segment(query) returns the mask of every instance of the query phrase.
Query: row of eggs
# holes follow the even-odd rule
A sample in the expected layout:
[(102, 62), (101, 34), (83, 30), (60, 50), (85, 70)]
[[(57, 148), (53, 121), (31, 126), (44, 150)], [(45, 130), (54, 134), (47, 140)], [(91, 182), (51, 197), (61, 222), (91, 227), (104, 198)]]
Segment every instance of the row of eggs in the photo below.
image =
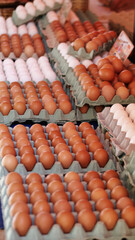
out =
[(1, 60), (0, 63), (0, 73), (1, 77), (0, 81), (6, 81), (6, 80), (11, 83), (12, 82), (16, 82), (20, 81), (24, 83), (24, 82), (34, 80), (32, 81), (37, 82), (47, 79), (51, 82), (55, 81), (56, 79), (56, 75), (54, 71), (53, 71), (48, 59), (46, 56), (42, 56), (37, 60), (34, 58), (29, 58), (26, 62), (22, 59), (17, 59), (15, 62), (10, 59), (6, 59), (2, 62)]

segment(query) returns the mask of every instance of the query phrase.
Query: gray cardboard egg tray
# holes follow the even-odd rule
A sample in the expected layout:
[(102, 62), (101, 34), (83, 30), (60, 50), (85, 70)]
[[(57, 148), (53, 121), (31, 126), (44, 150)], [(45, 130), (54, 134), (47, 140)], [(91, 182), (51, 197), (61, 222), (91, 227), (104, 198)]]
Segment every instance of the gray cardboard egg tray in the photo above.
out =
[[(51, 146), (51, 142), (49, 139), (48, 141), (52, 151), (55, 157), (55, 162), (51, 169), (45, 169), (43, 165), (39, 161), (39, 157), (36, 152), (36, 148), (34, 147), (34, 143), (31, 139), (31, 134), (29, 134), (29, 129), (27, 126), (27, 133), (31, 144), (34, 150), (37, 161), (37, 162), (31, 172), (35, 172), (41, 174), (60, 173), (66, 173), (69, 171), (82, 172), (86, 172), (91, 170), (100, 171), (105, 171), (109, 169), (113, 169), (116, 170), (121, 171), (121, 167), (119, 163), (117, 162), (115, 157), (113, 155), (109, 146), (109, 141), (104, 139), (104, 135), (100, 132), (99, 128), (96, 129), (97, 136), (98, 136), (100, 140), (103, 145), (105, 150), (107, 151), (109, 156), (109, 160), (106, 165), (102, 168), (98, 165), (97, 161), (93, 159), (93, 155), (90, 151), (89, 153), (91, 157), (91, 161), (87, 167), (88, 168), (82, 168), (78, 161), (75, 160), (75, 155), (76, 154), (72, 153), (72, 148), (70, 145), (69, 147), (74, 159), (71, 165), (68, 169), (64, 169), (61, 164), (61, 163), (57, 161), (57, 154), (54, 153), (54, 147)], [(24, 165), (20, 163), (21, 156), (20, 158), (19, 153), (18, 147), (17, 149), (16, 146), (16, 142), (14, 141), (15, 151), (16, 149), (16, 155), (18, 162), (18, 164), (15, 170), (15, 172), (17, 172), (22, 175), (27, 175), (28, 173)], [(4, 166), (2, 166), (2, 157), (0, 160), (0, 176), (5, 176), (9, 173), (8, 172)], [(67, 145), (68, 145), (68, 139), (65, 139), (64, 136), (64, 132), (62, 132), (62, 126), (59, 126), (62, 136), (65, 140)], [(14, 140), (14, 137), (12, 133), (12, 129), (13, 128), (9, 127), (10, 132), (12, 135), (12, 139)], [(45, 133), (46, 137), (46, 139), (48, 139), (48, 135), (49, 134)], [(79, 134), (82, 138), (82, 134), (80, 131)], [(85, 143), (85, 141), (83, 138), (83, 142)], [(78, 131), (78, 127), (76, 124), (77, 129)], [(86, 144), (87, 149), (88, 151), (88, 147)]]
[(50, 11), (52, 11), (59, 10), (62, 6), (63, 5), (55, 2), (55, 4), (53, 8), (51, 8), (47, 6), (46, 6), (44, 11), (42, 11), (36, 10), (36, 12), (35, 16), (33, 16), (29, 14), (26, 15), (28, 16), (24, 19), (20, 19), (17, 15), (15, 10), (13, 11), (12, 18), (13, 21), (16, 26), (19, 26), (30, 21), (33, 21), (40, 16), (46, 14)]
[[(123, 131), (121, 131), (121, 127), (119, 126), (117, 126), (117, 120), (113, 119), (112, 121), (113, 115), (114, 114), (110, 113), (110, 107), (106, 107), (102, 112), (97, 114), (98, 124), (102, 130), (103, 134), (104, 133), (107, 131), (109, 132), (111, 139), (112, 151), (114, 155), (120, 158), (123, 158), (124, 154), (125, 155), (129, 156), (130, 152), (134, 151), (135, 149), (135, 148), (134, 144), (130, 144), (130, 146), (127, 150), (127, 148), (123, 148), (118, 145), (118, 141), (120, 141), (121, 142), (124, 138), (124, 143), (123, 143), (126, 147), (129, 142), (129, 138), (125, 138), (125, 134), (127, 134)], [(119, 135), (117, 139), (116, 138), (117, 134), (118, 135), (119, 132)], [(113, 131), (112, 131), (113, 129), (115, 130)], [(115, 127), (115, 129), (113, 128)]]
[[(67, 95), (68, 95), (70, 99), (70, 101), (72, 105), (72, 110), (70, 113), (66, 114), (63, 113), (61, 109), (56, 109), (55, 113), (53, 115), (49, 115), (47, 111), (48, 110), (42, 109), (39, 114), (40, 115), (34, 115), (31, 109), (29, 109), (29, 107), (27, 103), (26, 104), (27, 109), (23, 115), (19, 115), (16, 110), (11, 110), (7, 116), (2, 115), (1, 111), (0, 114), (0, 123), (3, 123), (9, 126), (15, 121), (22, 122), (24, 122), (28, 120), (32, 120), (34, 122), (39, 122), (43, 121), (59, 123), (63, 123), (67, 121), (77, 122), (76, 121), (75, 105), (73, 99), (72, 100), (70, 92), (69, 90)], [(26, 98), (22, 84), (20, 83), (21, 84), (23, 93), (25, 98)], [(38, 96), (41, 102), (40, 96), (41, 95), (37, 92)], [(11, 104), (13, 104), (13, 101), (10, 97), (11, 101)], [(66, 87), (65, 85), (64, 90), (66, 93)], [(35, 87), (37, 91), (36, 85), (35, 86)], [(44, 81), (48, 82), (47, 80)], [(55, 97), (54, 100), (56, 101)], [(50, 84), (49, 85), (50, 87)]]
[(95, 101), (91, 101), (86, 95), (85, 91), (82, 90), (82, 87), (79, 82), (77, 77), (75, 75), (72, 68), (70, 67), (69, 66), (66, 60), (62, 56), (57, 48), (54, 48), (50, 54), (49, 52), (49, 57), (53, 65), (55, 62), (55, 68), (59, 77), (62, 77), (67, 85), (71, 86), (71, 91), (73, 92), (73, 96), (75, 99), (75, 104), (80, 107), (85, 106), (83, 105), (88, 104), (91, 106), (98, 106), (102, 105), (107, 106), (114, 105), (112, 104), (119, 103), (125, 105), (126, 105), (132, 102), (133, 103), (135, 103), (135, 97), (132, 95), (130, 95), (127, 99), (123, 100), (118, 96), (116, 94), (113, 98), (111, 102), (107, 102), (103, 96), (99, 96), (99, 98)]
[[(129, 240), (134, 240), (135, 238), (135, 228), (129, 228), (124, 220), (120, 218), (120, 212), (116, 207), (116, 202), (113, 198), (111, 200), (114, 205), (115, 211), (119, 214), (119, 218), (116, 225), (114, 229), (110, 231), (108, 231), (103, 222), (99, 221), (99, 212), (95, 210), (95, 202), (90, 200), (90, 193), (87, 189), (87, 183), (83, 181), (83, 174), (80, 174), (81, 180), (85, 190), (88, 194), (90, 203), (92, 204), (93, 210), (97, 217), (97, 222), (94, 228), (91, 232), (85, 232), (85, 231), (81, 224), (77, 223), (77, 214), (74, 210), (74, 204), (75, 203), (70, 200), (70, 194), (71, 193), (67, 192), (69, 199), (69, 203), (70, 203), (72, 207), (72, 211), (75, 217), (76, 222), (73, 228), (70, 233), (66, 234), (65, 235), (59, 225), (55, 223), (49, 233), (45, 235), (42, 235), (38, 229), (34, 224), (35, 217), (32, 213), (32, 204), (30, 204), (30, 196), (27, 192), (25, 193), (28, 199), (28, 205), (30, 210), (30, 214), (32, 221), (32, 225), (29, 230), (27, 234), (23, 237), (20, 237), (18, 233), (12, 228), (12, 218), (10, 215), (10, 207), (8, 203), (8, 196), (6, 193), (7, 187), (5, 184), (5, 177), (2, 178), (0, 183), (1, 187), (1, 193), (2, 209), (5, 229), (6, 231), (6, 240), (28, 240), (34, 238), (32, 239), (39, 240), (37, 239), (45, 240), (43, 239), (50, 240), (72, 239), (79, 240), (91, 240), (98, 239), (102, 240), (106, 239), (113, 240), (120, 240), (124, 239)], [(47, 192), (47, 185), (48, 184), (44, 183), (45, 176), (42, 176), (43, 181), (43, 185), (45, 189), (45, 191), (48, 197), (49, 203), (51, 207), (51, 213), (54, 218), (54, 222), (55, 221), (56, 215), (53, 211), (53, 205), (50, 201), (50, 193)], [(25, 178), (23, 175), (23, 181), (26, 192), (27, 186), (27, 184), (25, 184)], [(61, 178), (66, 190), (66, 185), (67, 185), (63, 180), (63, 175), (61, 174)], [(110, 190), (106, 189), (106, 192), (108, 193), (109, 199), (110, 197)], [(130, 191), (129, 194), (130, 196)]]
[[(14, 60), (19, 59), (15, 56), (14, 52), (11, 52), (8, 57), (9, 58)], [(22, 53), (19, 58), (20, 58), (26, 61), (28, 58), (24, 52), (22, 52)], [(7, 57), (4, 56), (2, 52), (0, 52), (0, 59), (3, 60), (7, 58)], [(38, 57), (37, 53), (35, 53), (30, 57), (34, 57), (32, 58), (38, 59)]]

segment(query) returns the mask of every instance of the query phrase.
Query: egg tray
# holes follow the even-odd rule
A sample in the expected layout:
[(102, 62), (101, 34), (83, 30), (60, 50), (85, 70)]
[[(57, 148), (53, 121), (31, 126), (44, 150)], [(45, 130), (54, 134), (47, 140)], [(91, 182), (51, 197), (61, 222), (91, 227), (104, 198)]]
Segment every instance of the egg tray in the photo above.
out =
[[(37, 162), (31, 172), (35, 172), (41, 174), (60, 173), (66, 173), (70, 171), (80, 172), (84, 172), (84, 173), (91, 170), (100, 171), (105, 171), (109, 169), (112, 169), (121, 171), (121, 167), (119, 163), (117, 162), (115, 157), (113, 155), (109, 146), (109, 141), (104, 139), (104, 135), (100, 132), (99, 128), (96, 129), (96, 133), (104, 147), (104, 149), (108, 152), (109, 158), (108, 162), (107, 163), (104, 167), (100, 167), (96, 160), (93, 159), (93, 155), (90, 151), (89, 153), (91, 157), (91, 161), (87, 167), (83, 169), (77, 160), (75, 160), (75, 155), (72, 151), (72, 147), (68, 145), (68, 140), (64, 138), (64, 132), (62, 132), (62, 128), (63, 127), (59, 126), (62, 136), (65, 140), (67, 142), (66, 143), (69, 147), (74, 159), (72, 163), (68, 169), (63, 168), (61, 163), (57, 161), (57, 154), (54, 153), (54, 147), (51, 146), (51, 142), (48, 138), (48, 134), (46, 132), (45, 134), (50, 146), (53, 154), (54, 154), (55, 158), (55, 162), (51, 169), (45, 169), (41, 162), (39, 162), (39, 157), (36, 152), (36, 148), (34, 147), (34, 143), (31, 139), (31, 134), (29, 134), (29, 129), (27, 126), (27, 133), (32, 147), (33, 147)], [(15, 151), (16, 150), (16, 155), (18, 162), (18, 164), (15, 170), (15, 172), (17, 172), (22, 175), (26, 175), (29, 173), (26, 169), (25, 167), (20, 161), (19, 149), (17, 148), (16, 148), (16, 144), (14, 140)], [(7, 169), (3, 166), (2, 165), (2, 158), (0, 158), (0, 176), (6, 176), (8, 173)], [(14, 139), (12, 132), (12, 128), (10, 126), (9, 128), (10, 132), (12, 135), (12, 139)], [(78, 132), (81, 137), (82, 137), (82, 133)], [(88, 147), (86, 144), (87, 149), (88, 151)], [(83, 141), (85, 143), (84, 138)], [(78, 125), (77, 128), (78, 130)]]
[(55, 68), (59, 77), (64, 79), (64, 80), (67, 85), (71, 86), (71, 91), (73, 92), (73, 96), (75, 100), (75, 105), (81, 107), (87, 104), (90, 106), (98, 106), (102, 105), (104, 106), (108, 106), (112, 105), (116, 103), (119, 103), (123, 105), (127, 105), (132, 102), (133, 103), (135, 103), (135, 97), (132, 95), (130, 95), (127, 99), (123, 100), (118, 96), (116, 94), (110, 102), (107, 102), (103, 96), (99, 96), (99, 98), (95, 101), (91, 101), (86, 95), (85, 91), (82, 90), (82, 87), (79, 82), (73, 71), (74, 70), (70, 67), (69, 66), (66, 60), (61, 55), (57, 48), (54, 48), (49, 55), (49, 57), (53, 65), (55, 62)]
[(62, 6), (63, 5), (55, 2), (54, 6), (55, 7), (51, 8), (47, 6), (46, 6), (44, 10), (42, 11), (36, 9), (36, 11), (35, 16), (33, 16), (29, 14), (26, 15), (28, 16), (24, 19), (20, 19), (17, 15), (15, 10), (13, 11), (12, 18), (13, 21), (16, 26), (19, 26), (26, 23), (30, 21), (32, 21), (37, 20), (35, 19), (42, 15), (46, 14), (50, 11), (54, 11), (59, 10)]
[(131, 186), (135, 189), (135, 151), (132, 151), (130, 155), (129, 156), (125, 156), (121, 159), (120, 157), (119, 161), (123, 161), (124, 167), (123, 175), (129, 179), (129, 182)]
[[(72, 207), (72, 211), (75, 217), (76, 221), (76, 222), (73, 228), (70, 233), (66, 234), (64, 234), (59, 225), (55, 223), (54, 224), (49, 233), (45, 235), (42, 235), (38, 229), (34, 224), (34, 216), (32, 213), (32, 204), (29, 203), (29, 195), (27, 192), (26, 194), (28, 198), (28, 205), (30, 209), (30, 214), (32, 221), (32, 225), (29, 230), (25, 237), (20, 237), (16, 231), (12, 228), (12, 218), (9, 213), (10, 211), (10, 207), (8, 204), (8, 197), (6, 193), (7, 187), (6, 185), (5, 187), (5, 180), (4, 176), (1, 180), (1, 193), (2, 209), (5, 229), (6, 231), (6, 239), (9, 240), (20, 240), (18, 239), (28, 240), (34, 238), (34, 239), (59, 240), (63, 239), (88, 240), (100, 239), (101, 240), (107, 239), (112, 240), (120, 240), (124, 239), (129, 240), (133, 240), (135, 237), (135, 228), (130, 229), (127, 225), (124, 220), (119, 218), (119, 219), (114, 229), (110, 231), (107, 230), (103, 222), (99, 221), (99, 212), (95, 210), (95, 205), (94, 201), (90, 201), (92, 205), (94, 213), (96, 214), (98, 220), (94, 228), (91, 232), (85, 232), (85, 231), (81, 225), (81, 224), (77, 223), (77, 214), (74, 210), (74, 202), (70, 201), (70, 194), (71, 193), (67, 192), (69, 199), (69, 203), (70, 203)], [(86, 192), (86, 182), (81, 182), (84, 186)], [(119, 210), (115, 208), (115, 209), (119, 216), (120, 218), (120, 212)], [(51, 213), (53, 217), (55, 222), (56, 215), (53, 213)], [(110, 190), (106, 190), (110, 199)], [(47, 189), (47, 184), (44, 184), (45, 189), (45, 193)], [(112, 199), (114, 206), (116, 205), (116, 201)], [(49, 199), (50, 199), (50, 193), (46, 193)], [(89, 197), (90, 199), (90, 193), (91, 192), (87, 191)], [(52, 207), (54, 206), (50, 203), (51, 208), (51, 212), (52, 212)], [(82, 178), (83, 174), (80, 174), (81, 179)], [(60, 175), (62, 179), (63, 181), (63, 175)], [(23, 177), (24, 182), (25, 184), (25, 177)], [(28, 185), (24, 185), (26, 190), (27, 186)], [(44, 179), (44, 176), (42, 176), (42, 179)], [(65, 186), (66, 188), (66, 183)]]
[[(15, 60), (19, 59), (15, 56), (14, 52), (11, 52), (8, 57), (10, 59)], [(22, 54), (18, 57), (26, 61), (28, 58), (24, 52), (22, 52)], [(0, 52), (0, 58), (1, 60), (5, 60), (7, 57), (4, 56), (2, 52)], [(37, 53), (35, 53), (30, 57), (36, 58), (34, 59), (38, 59), (38, 57)]]
[[(31, 120), (34, 122), (39, 122), (43, 121), (59, 123), (64, 123), (67, 121), (77, 122), (76, 121), (76, 113), (75, 108), (76, 108), (73, 100), (69, 91), (67, 93), (66, 87), (65, 85), (63, 88), (65, 92), (66, 92), (70, 99), (70, 101), (72, 105), (72, 110), (70, 113), (66, 114), (65, 115), (61, 109), (56, 109), (55, 113), (52, 115), (48, 114), (47, 110), (43, 109), (40, 111), (39, 115), (34, 115), (33, 112), (29, 107), (27, 103), (26, 104), (27, 109), (23, 115), (19, 115), (16, 110), (11, 110), (8, 115), (4, 116), (0, 111), (0, 123), (3, 123), (9, 126), (14, 122), (16, 121), (20, 122), (24, 122), (30, 119)], [(20, 82), (24, 96), (26, 99), (26, 95), (24, 93), (23, 85)], [(41, 101), (40, 96), (37, 92), (39, 100)], [(13, 104), (13, 100), (11, 98), (11, 104)], [(50, 86), (50, 84), (48, 83), (49, 88)], [(36, 91), (37, 89), (35, 85)], [(48, 82), (46, 79), (45, 81)], [(55, 97), (54, 100), (56, 101)], [(9, 82), (8, 85), (9, 87)]]
[(78, 9), (77, 14), (81, 20), (81, 21), (85, 21), (85, 19), (91, 20), (89, 21), (93, 24), (97, 21), (99, 21), (98, 16), (94, 14), (94, 13), (89, 10), (88, 9), (85, 13), (80, 10), (79, 11)]

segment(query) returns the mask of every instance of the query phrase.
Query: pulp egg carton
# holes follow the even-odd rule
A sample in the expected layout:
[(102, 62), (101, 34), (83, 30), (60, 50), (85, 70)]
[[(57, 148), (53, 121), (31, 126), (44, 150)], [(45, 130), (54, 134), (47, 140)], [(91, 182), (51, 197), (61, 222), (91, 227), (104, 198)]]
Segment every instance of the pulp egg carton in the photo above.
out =
[(94, 108), (93, 107), (89, 107), (86, 113), (83, 113), (81, 112), (79, 107), (76, 107), (76, 117), (77, 121), (87, 121), (85, 120), (90, 121), (91, 121), (95, 120), (93, 121), (97, 120), (97, 114)]
[(42, 0), (39, 2), (34, 1), (33, 3), (29, 2), (26, 3), (25, 6), (20, 5), (13, 11), (12, 18), (14, 23), (18, 26), (19, 26), (30, 21), (32, 21), (36, 19), (36, 18), (49, 12), (54, 10), (55, 11), (59, 10), (62, 6), (63, 4), (63, 0), (55, 0), (49, 1), (49, 2), (45, 0)]
[[(60, 175), (61, 178), (69, 199), (69, 202), (72, 208), (72, 212), (75, 218), (75, 224), (70, 232), (71, 233), (64, 233), (59, 225), (55, 223), (56, 215), (53, 211), (53, 204), (50, 200), (50, 194), (47, 190), (47, 185), (48, 184), (44, 183), (45, 176), (41, 176), (42, 178), (43, 184), (46, 194), (48, 197), (48, 201), (51, 208), (51, 214), (54, 219), (54, 223), (49, 233), (44, 235), (40, 233), (37, 226), (35, 224), (35, 216), (32, 212), (33, 205), (30, 202), (30, 196), (27, 192), (27, 185), (25, 182), (25, 178), (23, 175), (23, 182), (25, 189), (25, 193), (28, 199), (28, 204), (30, 211), (30, 216), (32, 221), (32, 225), (25, 236), (21, 237), (17, 232), (17, 231), (13, 229), (12, 224), (12, 218), (10, 214), (10, 206), (8, 202), (7, 187), (5, 184), (5, 176), (1, 180), (1, 194), (2, 208), (6, 237), (7, 240), (19, 240), (23, 239), (24, 240), (28, 240), (32, 238), (44, 240), (45, 239), (50, 240), (57, 239), (55, 240), (68, 239), (81, 240), (92, 239), (90, 240), (98, 239), (103, 240), (107, 239), (112, 240), (123, 240), (121, 239), (133, 240), (135, 237), (135, 228), (129, 228), (125, 221), (121, 218), (120, 214), (120, 210), (116, 208), (116, 201), (110, 197), (110, 189), (104, 189), (107, 193), (109, 198), (112, 202), (115, 210), (118, 214), (119, 218), (113, 230), (108, 231), (105, 225), (102, 221), (99, 221), (99, 211), (96, 211), (95, 206), (95, 202), (91, 200), (91, 192), (87, 190), (87, 183), (83, 179), (83, 175), (80, 173), (81, 181), (87, 194), (88, 194), (89, 200), (92, 206), (92, 210), (95, 214), (97, 218), (97, 222), (94, 228), (91, 232), (86, 232), (80, 223), (77, 222), (77, 213), (74, 208), (74, 202), (70, 200), (71, 196), (70, 192), (67, 192), (66, 189), (67, 184), (63, 180), (64, 175)], [(100, 173), (101, 177), (103, 175)]]
[[(35, 115), (32, 110), (31, 108), (30, 110), (29, 104), (26, 102), (26, 110), (23, 115), (17, 114), (19, 113), (15, 110), (14, 109), (10, 110), (9, 114), (4, 116), (0, 111), (0, 123), (3, 123), (9, 126), (14, 122), (16, 121), (21, 123), (22, 122), (26, 122), (24, 121), (30, 120), (34, 122), (40, 122), (42, 121), (60, 123), (64, 123), (67, 121), (77, 122), (75, 121), (77, 120), (76, 113), (76, 108), (73, 100), (71, 96), (70, 91), (68, 91), (67, 95), (69, 96), (71, 104), (72, 104), (72, 109), (69, 113), (65, 114), (64, 114), (62, 110), (57, 106), (58, 107), (53, 115), (49, 114), (47, 110), (43, 108), (41, 110), (38, 115)], [(37, 94), (38, 98), (42, 104), (42, 100), (36, 86), (35, 87)], [(22, 91), (26, 101), (26, 95), (24, 92), (24, 90), (22, 85), (21, 83), (22, 89)], [(10, 101), (13, 108), (13, 101), (10, 95)], [(57, 103), (55, 98), (53, 96), (54, 101)], [(67, 92), (66, 87), (64, 89), (65, 92)], [(47, 85), (50, 87), (50, 84)], [(9, 84), (8, 85), (9, 87)]]
[(118, 104), (113, 105), (111, 108), (105, 108), (102, 112), (97, 114), (99, 124), (101, 127), (103, 132), (108, 131), (111, 136), (111, 139), (112, 149), (115, 155), (120, 157), (121, 156), (125, 155), (130, 156), (131, 152), (135, 150), (134, 136), (135, 125), (134, 120), (134, 103), (130, 104), (125, 108), (122, 105)]
[[(57, 155), (54, 151), (54, 147), (51, 146), (51, 142), (48, 138), (48, 134), (45, 131), (45, 125), (44, 128), (44, 132), (47, 140), (48, 140), (51, 150), (54, 155), (55, 159), (54, 163), (50, 169), (45, 169), (43, 165), (39, 160), (39, 155), (37, 155), (37, 151), (34, 145), (34, 141), (31, 140), (31, 134), (29, 133), (29, 129), (27, 126), (27, 132), (29, 139), (31, 145), (34, 150), (34, 152), (37, 162), (31, 171), (27, 171), (25, 167), (21, 162), (21, 158), (19, 154), (19, 150), (16, 145), (16, 143), (14, 140), (14, 136), (12, 133), (12, 129), (13, 128), (9, 127), (10, 133), (14, 142), (14, 145), (16, 153), (16, 157), (18, 161), (18, 164), (16, 168), (15, 167), (15, 172), (17, 172), (21, 174), (22, 175), (26, 175), (30, 172), (35, 172), (41, 174), (60, 173), (66, 173), (70, 171), (81, 172), (86, 172), (91, 170), (100, 171), (105, 171), (109, 169), (116, 169), (121, 171), (121, 168), (119, 164), (116, 160), (111, 151), (108, 140), (104, 140), (104, 135), (100, 132), (99, 128), (97, 128), (96, 133), (108, 154), (109, 155), (109, 159), (105, 166), (104, 167), (100, 167), (97, 161), (93, 159), (93, 155), (92, 152), (89, 152), (88, 147), (89, 146), (85, 144), (85, 139), (83, 139), (83, 142), (86, 146), (89, 153), (91, 157), (91, 161), (90, 162), (86, 168), (82, 168), (78, 161), (75, 158), (75, 153), (73, 153), (72, 148), (73, 147), (68, 144), (68, 139), (65, 138), (64, 133), (61, 126), (59, 126), (63, 139), (65, 140), (73, 157), (73, 161), (69, 168), (65, 169), (62, 165), (57, 159)], [(0, 159), (0, 176), (6, 176), (8, 173), (7, 169), (2, 165), (2, 156)], [(80, 136), (82, 137), (82, 133), (77, 130)], [(78, 129), (78, 126), (75, 127)]]

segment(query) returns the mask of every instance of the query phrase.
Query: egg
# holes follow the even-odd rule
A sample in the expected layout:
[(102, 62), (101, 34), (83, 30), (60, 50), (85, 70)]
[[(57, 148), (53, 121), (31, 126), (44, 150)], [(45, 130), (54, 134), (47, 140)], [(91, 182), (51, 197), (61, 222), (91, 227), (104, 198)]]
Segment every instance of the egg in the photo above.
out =
[(31, 171), (34, 167), (37, 162), (35, 155), (30, 153), (24, 153), (21, 157), (21, 162), (27, 170), (27, 171)]
[(23, 183), (23, 180), (20, 174), (16, 172), (10, 172), (12, 173), (8, 173), (8, 174), (5, 178), (5, 184), (8, 185), (13, 182)]
[(130, 83), (131, 82), (133, 78), (133, 74), (128, 70), (124, 70), (120, 72), (122, 73), (119, 74), (119, 81), (123, 82), (124, 83)]
[(128, 197), (128, 192), (126, 188), (123, 186), (119, 185), (115, 187), (112, 189), (111, 195), (111, 199), (112, 198), (116, 200), (118, 200), (123, 197)]
[(117, 95), (123, 100), (127, 99), (129, 96), (129, 90), (125, 87), (119, 87), (116, 91), (116, 95)]
[(12, 193), (9, 198), (8, 201), (8, 202), (10, 206), (14, 204), (15, 202), (22, 201), (25, 203), (29, 202), (28, 201), (28, 199), (25, 193), (21, 191), (17, 191), (13, 193)]
[(40, 175), (36, 173), (32, 173), (28, 174), (25, 180), (26, 185), (27, 184), (31, 184), (29, 183), (36, 181), (37, 182), (41, 182), (42, 184), (42, 179)]
[(39, 162), (41, 162), (44, 168), (47, 169), (51, 169), (55, 162), (55, 158), (53, 154), (50, 152), (44, 152), (40, 154), (39, 158)]
[(75, 172), (69, 171), (69, 172), (65, 174), (64, 179), (65, 182), (68, 183), (74, 180), (77, 181), (81, 182), (79, 181), (81, 181), (79, 174)]
[(134, 228), (135, 226), (135, 207), (133, 206), (128, 206), (122, 210), (121, 216), (125, 221), (127, 224), (129, 228)]
[(80, 199), (84, 199), (88, 201), (89, 200), (89, 196), (88, 196), (87, 192), (86, 192), (83, 190), (77, 190), (73, 192), (71, 196), (71, 200), (75, 202), (75, 203), (79, 201)]
[(75, 211), (78, 213), (83, 210), (86, 209), (88, 210), (86, 211), (88, 211), (92, 210), (92, 206), (90, 202), (88, 200), (84, 199), (80, 199), (80, 200), (76, 202), (75, 207)]
[(105, 189), (105, 185), (103, 181), (102, 180), (98, 178), (95, 178), (93, 179), (88, 183), (87, 188), (89, 191), (92, 191), (97, 188), (101, 188)]
[(133, 200), (127, 197), (123, 197), (118, 200), (116, 205), (118, 209), (122, 210), (121, 211), (127, 207), (128, 206), (134, 206), (134, 204)]
[(58, 201), (63, 199), (68, 201), (68, 196), (66, 192), (62, 191), (55, 191), (55, 192), (51, 194), (51, 201), (53, 204), (57, 202)]
[(36, 215), (35, 220), (35, 224), (38, 228), (42, 235), (43, 234), (48, 234), (52, 227), (54, 223), (54, 220), (51, 214), (47, 212), (40, 212), (40, 213)]
[(101, 148), (100, 148), (95, 151), (93, 156), (94, 160), (96, 160), (98, 163), (100, 167), (104, 167), (108, 161), (109, 159), (108, 153), (106, 152), (107, 151)]
[(97, 202), (99, 199), (106, 198), (108, 199), (108, 195), (106, 191), (102, 188), (97, 188), (93, 190), (91, 194), (91, 200)]
[(79, 163), (82, 168), (84, 168), (88, 167), (89, 164), (91, 160), (91, 156), (90, 155), (86, 150), (81, 150), (83, 151), (79, 151), (75, 154), (75, 158)]
[(51, 208), (48, 202), (47, 201), (42, 199), (43, 200), (39, 200), (35, 202), (32, 208), (32, 212), (35, 216), (36, 215), (41, 212), (51, 212)]
[(70, 212), (62, 211), (63, 212), (59, 212), (56, 217), (56, 223), (59, 224), (59, 225), (63, 231), (65, 233), (69, 233), (72, 229), (75, 223), (75, 219), (74, 215)]
[(110, 102), (113, 98), (115, 95), (115, 90), (112, 86), (108, 85), (107, 85), (103, 87), (101, 91), (102, 96), (104, 97), (107, 102)]
[(72, 152), (75, 153), (82, 151), (87, 151), (87, 148), (85, 144), (80, 142), (75, 143), (72, 147)]
[(96, 215), (93, 213), (93, 211), (86, 209), (83, 210), (78, 213), (78, 218), (77, 216), (78, 223), (80, 223), (83, 227), (86, 232), (88, 232), (92, 231), (93, 227), (94, 228), (97, 221)]
[(73, 180), (69, 182), (67, 188), (67, 190), (71, 193), (72, 193), (78, 189), (79, 190), (84, 190), (84, 187), (82, 183), (76, 180)]
[(114, 71), (112, 69), (108, 68), (100, 68), (99, 73), (99, 77), (104, 81), (112, 81), (114, 78)]
[(111, 169), (106, 171), (105, 171), (102, 176), (103, 179), (107, 182), (109, 179), (114, 178), (119, 178), (119, 176), (117, 172), (115, 170)]
[(100, 94), (100, 92), (99, 88), (96, 87), (96, 86), (93, 86), (89, 87), (86, 93), (86, 95), (91, 101), (95, 101), (99, 98)]
[(62, 190), (60, 191), (65, 191), (65, 187), (64, 187), (63, 183), (57, 180), (54, 180), (50, 182), (47, 187), (47, 191), (52, 194), (54, 192), (60, 190), (58, 191)]
[(45, 192), (44, 191), (44, 187), (41, 182), (31, 182), (28, 186), (27, 191), (30, 195), (34, 192), (38, 190)]
[[(110, 208), (106, 208), (102, 210), (99, 216), (100, 221), (102, 221), (105, 225), (108, 230), (112, 230), (115, 226), (118, 220), (118, 218), (119, 218), (117, 213), (114, 209)], [(110, 221), (107, 220), (110, 219)]]
[(67, 169), (68, 168), (69, 168), (73, 161), (73, 156), (71, 152), (70, 154), (70, 152), (66, 150), (62, 150), (61, 153), (60, 151), (57, 157), (57, 159), (62, 165), (62, 167)]
[(110, 178), (107, 183), (107, 188), (111, 190), (115, 187), (119, 185), (122, 185), (121, 181), (117, 178)]
[(106, 198), (102, 198), (97, 201), (95, 206), (96, 210), (101, 212), (103, 209), (108, 208), (112, 208), (113, 210), (114, 206), (111, 200)]
[(18, 201), (16, 202), (11, 206), (10, 211), (10, 216), (13, 217), (16, 213), (20, 212), (24, 212), (28, 214), (29, 214), (30, 211), (28, 205), (25, 203), (21, 201)]
[(67, 200), (63, 199), (56, 201), (53, 206), (53, 212), (57, 214), (62, 211), (71, 212), (72, 212), (72, 208), (70, 204)]
[[(32, 224), (32, 222), (31, 218), (29, 214), (25, 212), (18, 212), (18, 214), (17, 212), (13, 218), (12, 226), (14, 230), (16, 230), (20, 236), (25, 236), (29, 230)], [(23, 228), (22, 226), (21, 222), (22, 223), (23, 221)]]
[(13, 193), (17, 191), (20, 191), (25, 192), (25, 189), (23, 184), (21, 183), (13, 182), (9, 184), (7, 188), (7, 191), (6, 192), (9, 197), (12, 193)]
[(90, 42), (86, 43), (86, 51), (89, 53), (93, 50), (97, 51), (98, 50), (98, 46), (96, 42), (92, 41), (88, 41)]
[(84, 44), (85, 45), (83, 40), (80, 39), (76, 39), (73, 43), (73, 47), (75, 51), (77, 51), (81, 48), (84, 48)]
[(57, 174), (54, 173), (47, 175), (45, 179), (45, 182), (48, 184), (53, 181), (56, 180), (61, 182), (61, 177)]
[(36, 202), (40, 200), (48, 201), (48, 197), (45, 192), (44, 192), (41, 190), (37, 190), (33, 192), (30, 196), (30, 203), (34, 205), (35, 203)]
[(5, 155), (2, 159), (2, 166), (3, 166), (8, 170), (6, 171), (11, 172), (15, 170), (18, 164), (18, 160), (17, 159), (14, 155), (8, 154), (9, 155)]

